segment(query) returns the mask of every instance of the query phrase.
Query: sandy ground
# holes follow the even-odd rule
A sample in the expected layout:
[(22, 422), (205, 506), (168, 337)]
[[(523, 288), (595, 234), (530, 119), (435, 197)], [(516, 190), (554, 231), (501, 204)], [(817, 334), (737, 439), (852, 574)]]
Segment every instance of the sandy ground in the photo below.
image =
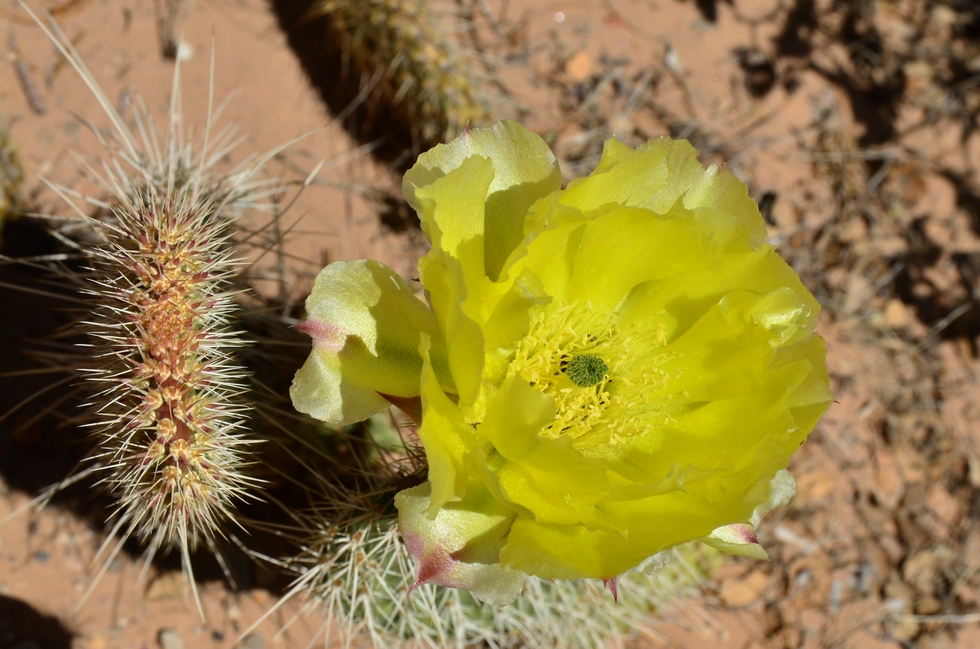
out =
[[(636, 633), (632, 645), (683, 647), (980, 647), (980, 529), (980, 464), (977, 277), (980, 273), (980, 139), (969, 127), (969, 102), (975, 83), (930, 104), (929, 47), (952, 42), (950, 10), (925, 13), (925, 36), (911, 61), (886, 55), (890, 46), (908, 42), (913, 2), (872, 3), (879, 49), (846, 32), (830, 3), (738, 0), (733, 3), (619, 0), (470, 3), (479, 39), (466, 41), (486, 77), (494, 118), (517, 117), (552, 142), (568, 179), (589, 172), (606, 138), (614, 134), (631, 144), (665, 133), (691, 138), (706, 162), (723, 162), (744, 180), (763, 205), (772, 238), (825, 307), (820, 330), (826, 338), (836, 402), (790, 466), (801, 485), (796, 501), (765, 524), (760, 536), (773, 562), (731, 560), (693, 600), (678, 602)], [(204, 123), (213, 42), (215, 98), (230, 98), (220, 122), (235, 124), (246, 139), (230, 157), (234, 162), (305, 135), (267, 165), (268, 175), (299, 182), (322, 161), (326, 164), (285, 216), (288, 300), (302, 300), (318, 268), (327, 261), (372, 257), (411, 277), (422, 247), (412, 228), (381, 226), (384, 196), (397, 195), (398, 172), (364, 152), (330, 116), (293, 53), (271, 7), (256, 0), (197, 0), (179, 11), (183, 105), (187, 122)], [(304, 647), (321, 626), (315, 614), (290, 622), (296, 609), (288, 606), (239, 639), (279, 595), (269, 579), (253, 574), (245, 591), (234, 593), (218, 578), (200, 586), (208, 621), (202, 623), (177, 573), (156, 565), (139, 582), (136, 555), (120, 554), (83, 605), (75, 608), (94, 577), (92, 560), (104, 533), (94, 517), (54, 505), (38, 513), (23, 513), (0, 524), (0, 647), (67, 649), (114, 647)], [(64, 206), (38, 179), (85, 189), (68, 152), (97, 155), (99, 145), (78, 118), (107, 126), (95, 98), (14, 3), (6, 2), (2, 14), (7, 33), (7, 64), (0, 65), (0, 110), (28, 174), (25, 189), (36, 211), (56, 215)], [(162, 122), (172, 89), (173, 64), (162, 58), (154, 4), (146, 0), (93, 0), (59, 5), (59, 21), (113, 104), (139, 95)], [(1, 492), (0, 521), (37, 493), (7, 472), (12, 489)], [(41, 443), (29, 434), (0, 450)], [(26, 457), (44, 457), (43, 449), (29, 448)], [(856, 53), (876, 52), (869, 64)]]

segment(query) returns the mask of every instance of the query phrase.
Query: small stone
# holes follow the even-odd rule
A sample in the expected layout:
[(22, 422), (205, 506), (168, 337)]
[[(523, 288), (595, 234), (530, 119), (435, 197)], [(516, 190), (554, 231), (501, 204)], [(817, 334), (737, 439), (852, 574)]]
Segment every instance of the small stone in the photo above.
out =
[(146, 591), (145, 599), (148, 601), (159, 601), (169, 599), (177, 598), (182, 596), (184, 586), (183, 575), (179, 572), (174, 571), (161, 574), (154, 578), (149, 584)]
[(581, 82), (586, 80), (591, 74), (593, 67), (592, 57), (584, 50), (578, 52), (569, 59), (565, 66), (566, 72), (570, 80), (574, 82)]
[(906, 483), (916, 483), (925, 481), (926, 475), (926, 463), (922, 456), (913, 449), (904, 446), (897, 449), (895, 456), (896, 463), (901, 476), (903, 476)]
[(870, 545), (866, 551), (873, 576), (868, 576), (871, 583), (868, 587), (869, 589), (882, 583), (886, 580), (891, 573), (893, 564), (887, 552), (879, 546), (874, 545)]
[(241, 619), (242, 615), (240, 608), (235, 604), (234, 604), (230, 599), (226, 606), (226, 614), (229, 619), (233, 622), (237, 622)]
[(175, 60), (179, 62), (183, 62), (191, 60), (194, 55), (194, 50), (193, 46), (185, 41), (181, 40), (177, 45), (177, 50)]
[(899, 503), (904, 493), (904, 482), (901, 477), (895, 455), (890, 449), (882, 448), (875, 455), (876, 466), (875, 471), (875, 480), (878, 486), (874, 493), (878, 500), (888, 510), (894, 509)]
[(241, 645), (242, 649), (266, 649), (266, 642), (264, 638), (261, 634), (252, 632), (245, 636), (242, 640)]
[(956, 12), (953, 8), (944, 6), (940, 4), (932, 8), (929, 18), (929, 22), (941, 29), (948, 29), (957, 23), (960, 19)]
[(612, 134), (617, 135), (627, 136), (633, 133), (636, 128), (632, 113), (616, 112), (609, 119), (608, 124)]
[(871, 284), (867, 279), (860, 275), (853, 275), (848, 278), (842, 309), (843, 313), (850, 314), (856, 313), (864, 306), (868, 299), (873, 293), (873, 289)]
[(723, 602), (731, 608), (746, 606), (761, 601), (765, 592), (769, 585), (769, 578), (761, 572), (753, 571), (746, 577), (740, 580), (727, 582), (723, 585), (719, 594)]
[(967, 458), (968, 466), (968, 476), (971, 486), (978, 488), (980, 488), (980, 459), (970, 456), (972, 457)]
[(184, 649), (185, 645), (183, 640), (177, 631), (172, 629), (162, 629), (158, 635), (158, 642), (160, 649)]
[(920, 639), (919, 646), (922, 649), (954, 649), (957, 645), (957, 638), (948, 631), (944, 630), (940, 630), (930, 634)]
[(884, 321), (889, 328), (896, 329), (900, 329), (908, 327), (911, 323), (912, 317), (907, 306), (901, 300), (893, 299), (886, 304), (884, 311)]
[(917, 600), (915, 603), (915, 612), (920, 615), (937, 615), (941, 613), (943, 609), (941, 602), (933, 596), (927, 596)]
[(904, 645), (916, 637), (920, 632), (921, 626), (914, 617), (906, 615), (901, 617), (896, 620), (890, 632), (891, 637)]
[(934, 595), (941, 591), (944, 578), (942, 557), (939, 548), (931, 548), (912, 555), (902, 565), (902, 572), (905, 582), (917, 590), (919, 595)]
[(40, 563), (46, 563), (50, 557), (48, 553), (43, 551), (37, 551), (34, 555), (35, 560)]
[(767, 639), (776, 634), (783, 628), (785, 623), (779, 607), (773, 603), (767, 603), (764, 609), (763, 623)]
[(108, 639), (105, 635), (97, 634), (89, 637), (89, 641), (87, 645), (85, 645), (85, 649), (107, 649), (108, 645)]
[(935, 514), (944, 522), (951, 527), (955, 526), (959, 521), (961, 512), (960, 506), (960, 502), (954, 497), (942, 486), (937, 484), (931, 487), (927, 495), (927, 503)]
[(840, 484), (840, 479), (826, 472), (818, 470), (802, 474), (799, 479), (797, 485), (798, 492), (801, 498), (807, 501), (818, 501), (825, 498), (837, 490)]

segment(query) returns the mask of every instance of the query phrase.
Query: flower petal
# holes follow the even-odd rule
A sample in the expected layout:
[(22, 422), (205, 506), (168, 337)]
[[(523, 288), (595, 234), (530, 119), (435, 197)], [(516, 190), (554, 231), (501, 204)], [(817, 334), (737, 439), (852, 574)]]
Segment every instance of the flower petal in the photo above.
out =
[(567, 579), (588, 578), (606, 579), (623, 573), (642, 564), (645, 560), (663, 550), (709, 535), (716, 528), (720, 510), (725, 512), (732, 521), (748, 520), (755, 505), (737, 490), (711, 501), (697, 495), (675, 490), (647, 498), (617, 501), (605, 500), (595, 506), (610, 522), (618, 523), (620, 529), (614, 530), (575, 524), (553, 524), (536, 520), (533, 516), (519, 515), (512, 527), (507, 544), (499, 555), (503, 564), (539, 577)]
[(766, 238), (766, 230), (757, 205), (748, 195), (747, 187), (730, 173), (713, 165), (705, 169), (697, 160), (698, 153), (689, 142), (662, 137), (652, 139), (635, 150), (616, 140), (606, 141), (599, 165), (588, 177), (570, 183), (559, 198), (560, 203), (588, 212), (606, 205), (615, 205), (640, 208), (664, 215), (682, 198), (685, 209), (722, 241), (733, 240), (747, 242), (753, 247), (763, 244)]
[(431, 491), (429, 482), (396, 494), (395, 504), (399, 512), (399, 528), (409, 552), (418, 565), (418, 573), (413, 588), (425, 583), (470, 590), (477, 598), (493, 606), (502, 606), (510, 603), (520, 594), (526, 579), (525, 573), (502, 566), (498, 563), (499, 553), (513, 520), (513, 514), (484, 489), (472, 482), (466, 499), (443, 506), (434, 519), (429, 516)]
[(524, 216), (535, 201), (560, 188), (561, 178), (556, 159), (544, 141), (515, 122), (505, 121), (490, 128), (468, 131), (449, 144), (438, 146), (420, 156), (415, 166), (405, 174), (403, 190), (409, 203), (419, 214), (424, 232), (432, 239), (429, 229), (434, 215), (426, 208), (419, 190), (461, 166), (465, 160), (473, 156), (488, 158), (492, 163), (493, 177), (485, 196), (485, 213), (469, 209), (453, 214), (453, 221), (465, 222), (479, 219), (479, 223), (470, 223), (464, 227), (485, 232), (485, 274), (492, 280), (496, 280), (507, 257), (523, 238)]
[[(592, 505), (608, 492), (609, 484), (606, 467), (603, 462), (583, 456), (568, 438), (549, 439), (539, 434), (540, 430), (555, 418), (555, 399), (536, 390), (518, 376), (511, 376), (505, 380), (488, 404), (486, 417), (479, 429), (480, 435), (491, 443), (496, 457), (483, 459), (482, 465), (493, 465), (493, 471), (487, 474), (488, 486), (504, 500), (534, 513), (536, 521), (566, 524), (585, 524), (609, 529), (610, 525)], [(477, 476), (476, 467), (470, 469), (470, 475)]]
[(448, 358), (449, 368), (462, 408), (466, 408), (478, 399), (483, 363), (483, 335), (480, 327), (482, 290), (489, 282), (485, 277), (483, 263), (483, 204), (487, 189), (493, 178), (493, 167), (487, 159), (474, 156), (462, 161), (459, 167), (416, 191), (415, 196), (428, 218), (428, 234), (433, 247), (419, 263), (419, 273), (440, 327), (446, 339), (453, 339)]
[[(614, 448), (589, 449), (593, 454), (602, 455), (620, 475), (638, 484), (655, 485), (678, 466), (721, 472), (725, 480), (707, 474), (697, 481), (689, 479), (683, 489), (708, 500), (735, 491), (745, 494), (754, 483), (767, 484), (775, 471), (782, 469), (831, 400), (822, 340), (814, 334), (790, 346), (778, 348), (779, 341), (786, 332), (781, 326), (768, 328), (757, 317), (756, 307), (769, 298), (735, 290), (696, 322), (682, 336), (660, 349), (660, 357), (647, 362), (668, 377), (660, 386), (651, 386), (647, 394), (658, 407), (664, 422)], [(746, 521), (750, 509), (730, 522)]]
[(636, 552), (624, 552), (629, 549), (628, 539), (623, 535), (605, 531), (595, 531), (580, 525), (559, 525), (541, 524), (520, 516), (513, 524), (507, 544), (500, 554), (501, 564), (546, 579), (577, 579), (582, 578), (611, 579), (636, 566), (646, 556)]
[[(662, 217), (652, 212), (635, 208), (610, 206), (597, 209), (595, 213), (599, 218), (585, 222), (568, 219), (538, 234), (527, 246), (527, 257), (520, 260), (521, 265), (539, 277), (545, 290), (557, 300), (586, 302), (597, 311), (612, 313), (635, 286), (651, 281), (672, 280), (704, 268), (704, 234), (691, 219)], [(557, 203), (551, 203), (551, 207), (567, 210)], [(546, 209), (548, 204), (543, 202), (536, 207)]]
[(431, 487), (431, 518), (435, 516), (440, 507), (453, 500), (457, 500), (463, 496), (467, 480), (463, 464), (463, 456), (478, 443), (465, 422), (459, 409), (444, 393), (429, 359), (429, 336), (422, 336), (421, 350), (424, 360), (421, 389), (422, 407), (424, 415), (422, 423), (417, 432), (425, 450)]
[(414, 296), (405, 283), (392, 269), (375, 260), (332, 263), (322, 270), (306, 303), (308, 319), (299, 327), (313, 338), (313, 348), (307, 361), (295, 376), (290, 391), (292, 401), (297, 410), (336, 426), (364, 420), (391, 405), (378, 392), (399, 397), (418, 396), (422, 361), (419, 351), (420, 335), (425, 332), (436, 339), (436, 346), (444, 349), (434, 316), (424, 303)]

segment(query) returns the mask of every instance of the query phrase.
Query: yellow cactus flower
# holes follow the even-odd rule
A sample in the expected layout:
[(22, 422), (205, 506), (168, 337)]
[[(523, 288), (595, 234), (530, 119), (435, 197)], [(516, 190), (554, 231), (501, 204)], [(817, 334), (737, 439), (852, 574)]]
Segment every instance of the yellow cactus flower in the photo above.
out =
[[(764, 513), (791, 498), (796, 486), (784, 467), (831, 402), (823, 341), (813, 332), (820, 307), (767, 241), (763, 221), (744, 184), (718, 166), (702, 167), (691, 144), (658, 137), (635, 150), (615, 140), (608, 141), (596, 171), (562, 190), (557, 162), (544, 142), (515, 123), (504, 122), (492, 128), (471, 131), (422, 155), (405, 177), (404, 191), (433, 247), (418, 266), (433, 317), (391, 273), (374, 275), (393, 310), (371, 322), (346, 323), (343, 312), (373, 313), (371, 306), (350, 305), (306, 326), (309, 331), (370, 331), (354, 345), (318, 344), (310, 360), (337, 368), (338, 385), (324, 391), (297, 378), (293, 394), (333, 394), (332, 411), (362, 414), (383, 407), (385, 401), (343, 403), (344, 395), (388, 393), (397, 381), (401, 400), (418, 393), (422, 405), (418, 433), (429, 463), (428, 482), (396, 495), (403, 537), (419, 565), (419, 581), (468, 588), (491, 603), (506, 603), (520, 592), (524, 576), (613, 579), (630, 568), (654, 568), (665, 549), (697, 539), (733, 553), (764, 557), (753, 532)], [(399, 381), (372, 374), (376, 367), (390, 368)], [(344, 286), (344, 272), (333, 272), (332, 286)], [(383, 338), (400, 342), (395, 346), (370, 346)], [(345, 389), (345, 384), (372, 387), (374, 392)], [(332, 300), (359, 299), (349, 291)]]

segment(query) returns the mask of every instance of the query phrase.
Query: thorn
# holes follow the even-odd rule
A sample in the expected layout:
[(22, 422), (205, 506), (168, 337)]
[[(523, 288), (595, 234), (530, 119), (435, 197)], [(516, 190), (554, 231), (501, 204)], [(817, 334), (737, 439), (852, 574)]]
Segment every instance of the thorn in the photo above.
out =
[(614, 602), (618, 603), (618, 587), (617, 583), (619, 578), (619, 576), (607, 579), (603, 579), (603, 585), (609, 589), (612, 594), (614, 598)]
[(421, 578), (421, 570), (420, 573), (410, 587), (408, 588), (407, 593), (408, 596), (411, 596), (415, 589), (425, 583)]

